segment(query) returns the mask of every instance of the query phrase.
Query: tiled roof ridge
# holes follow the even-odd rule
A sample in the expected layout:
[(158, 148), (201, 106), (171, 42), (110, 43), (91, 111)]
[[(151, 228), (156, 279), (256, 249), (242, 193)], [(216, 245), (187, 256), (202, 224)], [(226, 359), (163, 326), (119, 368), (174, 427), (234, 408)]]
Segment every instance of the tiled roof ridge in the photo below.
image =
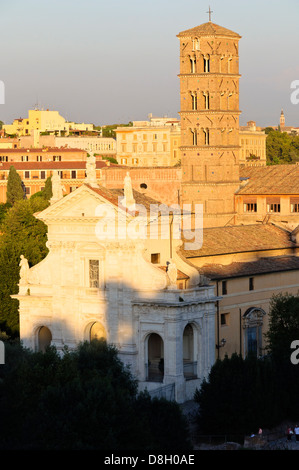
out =
[(189, 36), (198, 34), (199, 35), (220, 35), (236, 37), (240, 38), (241, 36), (237, 33), (231, 30), (221, 26), (212, 22), (207, 22), (200, 25), (187, 30), (185, 30), (181, 32), (177, 35), (178, 37), (183, 36)]

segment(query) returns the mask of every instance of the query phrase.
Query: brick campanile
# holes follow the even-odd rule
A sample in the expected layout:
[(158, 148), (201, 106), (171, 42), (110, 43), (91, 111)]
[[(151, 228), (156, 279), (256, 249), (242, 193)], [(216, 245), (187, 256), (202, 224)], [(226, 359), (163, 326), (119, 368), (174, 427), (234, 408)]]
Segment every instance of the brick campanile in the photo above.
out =
[(202, 203), (204, 214), (204, 226), (220, 226), (233, 221), (235, 212), (234, 193), (239, 187), (239, 68), (238, 42), (242, 36), (210, 21), (197, 27), (182, 32), (177, 35), (180, 41), (180, 81), (181, 151), (182, 175), (181, 204), (188, 203), (194, 208), (195, 204)]

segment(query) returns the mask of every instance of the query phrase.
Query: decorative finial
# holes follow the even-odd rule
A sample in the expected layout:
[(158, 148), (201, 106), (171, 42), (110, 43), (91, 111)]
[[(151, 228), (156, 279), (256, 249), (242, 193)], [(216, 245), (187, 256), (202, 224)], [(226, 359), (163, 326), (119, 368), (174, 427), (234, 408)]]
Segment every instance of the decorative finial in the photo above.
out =
[(209, 7), (209, 11), (205, 13), (208, 13), (209, 15), (209, 22), (211, 22), (211, 13), (212, 13), (214, 12), (210, 9), (210, 5)]
[(135, 211), (135, 200), (133, 194), (131, 178), (129, 172), (127, 172), (125, 177), (124, 180), (124, 197), (122, 200), (122, 204), (127, 208), (132, 211)]

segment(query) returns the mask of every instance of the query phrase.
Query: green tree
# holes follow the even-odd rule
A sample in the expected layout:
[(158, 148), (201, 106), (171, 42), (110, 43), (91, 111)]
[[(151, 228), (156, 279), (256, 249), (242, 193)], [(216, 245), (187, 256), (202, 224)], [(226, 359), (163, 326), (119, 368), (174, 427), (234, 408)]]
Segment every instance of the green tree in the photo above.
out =
[(49, 205), (47, 200), (41, 198), (37, 198), (32, 200), (23, 200), (15, 202), (12, 208), (8, 210), (1, 226), (2, 234), (0, 240), (0, 329), (12, 336), (18, 335), (19, 322), (18, 313), (18, 301), (10, 296), (18, 293), (19, 271), (20, 254), (23, 254), (28, 260), (30, 266), (37, 264), (45, 257), (48, 252), (46, 245), (47, 237), (47, 228), (45, 224), (34, 217), (34, 213), (42, 210)]
[(240, 355), (234, 354), (229, 358), (227, 357), (223, 360), (217, 360), (210, 372), (208, 380), (204, 381), (200, 389), (196, 391), (194, 398), (199, 405), (198, 423), (199, 429), (202, 434), (230, 435), (234, 438), (256, 432), (260, 426), (267, 428), (280, 423), (286, 413), (281, 402), (280, 384), (277, 378), (277, 372), (275, 366), (269, 358), (263, 360), (250, 356), (244, 359)]
[(265, 335), (267, 342), (267, 351), (279, 362), (285, 361), (289, 362), (291, 353), (291, 343), (295, 340), (299, 340), (299, 295), (292, 295), (287, 293), (285, 294), (279, 294), (271, 298), (269, 314), (269, 325), (267, 333)]
[(178, 404), (161, 400), (152, 400), (147, 393), (137, 395), (137, 383), (130, 371), (120, 360), (116, 348), (108, 344), (103, 340), (94, 340), (90, 343), (84, 342), (73, 351), (64, 350), (63, 355), (59, 355), (54, 347), (49, 347), (45, 353), (28, 351), (17, 344), (7, 344), (5, 365), (0, 368), (0, 449), (48, 449), (57, 450), (68, 449), (77, 450), (82, 449), (111, 451), (152, 449), (160, 451), (190, 449), (188, 432)]
[(0, 203), (0, 226), (6, 216), (7, 213), (10, 208), (12, 207), (11, 204), (7, 203)]
[(21, 200), (25, 197), (23, 184), (21, 179), (14, 166), (11, 166), (9, 172), (7, 183), (7, 193), (6, 197), (7, 199), (7, 203), (11, 204), (12, 205), (17, 201)]
[(46, 178), (45, 187), (40, 191), (33, 194), (30, 199), (33, 199), (41, 197), (42, 198), (47, 201), (51, 201), (50, 200), (53, 194), (52, 191), (52, 182), (51, 177)]
[(288, 134), (285, 132), (276, 131), (268, 127), (268, 133), (266, 143), (267, 165), (280, 164), (286, 164), (295, 163), (299, 158), (299, 141), (298, 136), (295, 136)]

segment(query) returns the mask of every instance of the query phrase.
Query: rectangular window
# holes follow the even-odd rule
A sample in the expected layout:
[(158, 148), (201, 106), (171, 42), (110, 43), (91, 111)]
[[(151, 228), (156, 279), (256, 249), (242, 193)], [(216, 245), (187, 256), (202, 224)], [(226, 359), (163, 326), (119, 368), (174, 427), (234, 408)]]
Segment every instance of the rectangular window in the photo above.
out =
[(24, 173), (24, 177), (28, 179), (29, 177), (30, 179), (30, 171), (25, 171)]
[(41, 163), (42, 159), (42, 156), (38, 156), (36, 157), (38, 162), (39, 160)]
[(152, 253), (151, 256), (151, 263), (154, 264), (159, 264), (160, 262), (160, 253)]
[(252, 291), (254, 290), (254, 279), (255, 278), (251, 277), (249, 279), (249, 290)]
[(45, 179), (46, 177), (46, 172), (45, 171), (41, 171), (40, 174), (40, 179)]
[(280, 198), (267, 198), (266, 202), (267, 206), (267, 212), (270, 213), (280, 213)]
[(276, 203), (270, 203), (272, 204), (267, 204), (267, 212), (270, 213), (280, 213), (280, 204)]
[(227, 295), (227, 281), (222, 281), (222, 295)]
[(291, 213), (298, 213), (299, 211), (299, 198), (290, 198), (290, 209)]
[(89, 284), (90, 288), (99, 288), (99, 260), (89, 260)]
[(244, 203), (244, 212), (249, 213), (247, 212), (252, 213), (257, 212), (257, 203)]
[(225, 326), (229, 325), (229, 318), (230, 314), (228, 313), (224, 313), (222, 314), (221, 314), (220, 318), (221, 326)]
[(30, 195), (31, 189), (30, 187), (26, 187), (25, 189), (25, 193), (26, 195)]
[(71, 173), (71, 177), (72, 179), (76, 179), (76, 170), (72, 170)]

